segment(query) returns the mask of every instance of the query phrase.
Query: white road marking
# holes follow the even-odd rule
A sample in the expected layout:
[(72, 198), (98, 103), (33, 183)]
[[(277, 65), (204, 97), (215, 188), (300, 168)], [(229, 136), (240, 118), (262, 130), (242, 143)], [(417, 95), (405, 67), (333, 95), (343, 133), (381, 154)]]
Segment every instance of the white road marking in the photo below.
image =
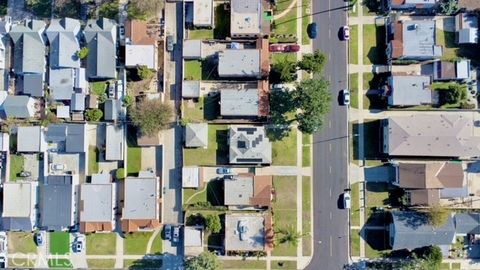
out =
[(331, 153), (332, 150), (332, 146), (330, 142), (329, 144), (329, 150)]
[(332, 236), (330, 236), (330, 256), (333, 256), (333, 245)]
[(329, 191), (330, 193), (330, 197), (332, 197), (332, 191), (331, 187)]
[(332, 216), (333, 218), (332, 213), (332, 212), (330, 212), (330, 220), (332, 220)]
[(329, 166), (329, 171), (331, 175), (332, 173), (332, 168), (333, 167)]
[(332, 123), (330, 119), (329, 121), (329, 128), (333, 127), (332, 126)]

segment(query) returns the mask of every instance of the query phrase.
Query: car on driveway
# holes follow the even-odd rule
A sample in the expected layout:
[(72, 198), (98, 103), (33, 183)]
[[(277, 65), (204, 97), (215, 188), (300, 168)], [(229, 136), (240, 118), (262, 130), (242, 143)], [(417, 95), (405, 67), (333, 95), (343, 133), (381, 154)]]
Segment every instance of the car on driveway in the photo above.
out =
[(39, 246), (43, 246), (44, 244), (43, 234), (41, 232), (37, 232), (34, 237), (36, 245)]
[(166, 49), (168, 52), (172, 52), (174, 49), (174, 37), (171, 35), (170, 35), (166, 37)]
[(285, 46), (284, 51), (285, 52), (298, 52), (300, 49), (301, 48), (300, 45), (296, 44), (291, 44), (293, 45), (289, 45)]
[(231, 168), (223, 167), (219, 167), (219, 169), (218, 167), (216, 171), (217, 173), (218, 174), (230, 174), (232, 173), (232, 169)]
[(8, 249), (8, 245), (6, 232), (2, 231), (0, 233), (0, 254), (6, 254)]
[(349, 192), (344, 192), (343, 195), (343, 208), (346, 209), (350, 209), (351, 207), (351, 197)]
[(307, 28), (307, 33), (310, 39), (315, 39), (317, 36), (317, 25), (314, 21), (313, 23), (309, 24)]
[(350, 103), (350, 94), (349, 90), (345, 89), (343, 89), (342, 92), (343, 105), (349, 105)]
[(168, 224), (164, 226), (164, 236), (166, 240), (171, 240), (172, 234), (171, 236), (172, 230), (172, 226)]
[(85, 247), (85, 240), (84, 236), (77, 236), (74, 241), (72, 249), (74, 253), (79, 253), (83, 251)]
[(347, 26), (343, 26), (342, 29), (342, 34), (343, 40), (349, 40), (350, 35), (349, 31), (349, 27)]
[(269, 47), (269, 51), (272, 52), (283, 52), (284, 50), (284, 45), (278, 44), (271, 44)]
[(173, 239), (172, 239), (174, 243), (175, 243), (179, 242), (180, 232), (180, 226), (174, 226), (173, 229)]

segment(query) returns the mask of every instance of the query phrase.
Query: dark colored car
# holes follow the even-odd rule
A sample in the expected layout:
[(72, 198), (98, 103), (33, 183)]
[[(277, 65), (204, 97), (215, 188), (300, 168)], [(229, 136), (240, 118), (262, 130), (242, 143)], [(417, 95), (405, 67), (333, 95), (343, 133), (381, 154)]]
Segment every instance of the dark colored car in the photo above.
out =
[(309, 24), (307, 28), (307, 33), (310, 39), (315, 39), (317, 36), (317, 25), (314, 21), (313, 23)]
[(284, 46), (280, 44), (271, 44), (269, 47), (269, 51), (272, 52), (283, 52), (284, 50)]
[(300, 45), (296, 44), (291, 44), (293, 45), (289, 45), (285, 46), (284, 51), (285, 52), (298, 52), (300, 49), (301, 48)]

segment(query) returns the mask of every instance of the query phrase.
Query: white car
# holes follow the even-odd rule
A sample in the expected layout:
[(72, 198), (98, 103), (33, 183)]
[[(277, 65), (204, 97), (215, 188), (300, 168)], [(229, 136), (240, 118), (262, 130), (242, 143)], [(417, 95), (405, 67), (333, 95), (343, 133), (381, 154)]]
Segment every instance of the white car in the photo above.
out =
[(350, 94), (349, 90), (345, 89), (342, 90), (343, 101), (343, 105), (349, 105), (350, 103)]
[(0, 233), (0, 254), (2, 255), (7, 253), (8, 248), (8, 244), (6, 232), (2, 231)]
[(66, 166), (63, 164), (54, 163), (50, 164), (50, 167), (51, 171), (64, 171), (66, 170)]
[(72, 249), (74, 253), (79, 253), (83, 251), (85, 247), (85, 237), (82, 235), (80, 235), (76, 237), (73, 243)]
[(350, 209), (351, 207), (351, 197), (349, 193), (348, 192), (344, 192), (343, 195), (343, 208), (346, 209)]
[(345, 25), (345, 26), (342, 27), (342, 32), (343, 40), (349, 40), (349, 36), (350, 38), (349, 33), (350, 35), (349, 31), (349, 27)]

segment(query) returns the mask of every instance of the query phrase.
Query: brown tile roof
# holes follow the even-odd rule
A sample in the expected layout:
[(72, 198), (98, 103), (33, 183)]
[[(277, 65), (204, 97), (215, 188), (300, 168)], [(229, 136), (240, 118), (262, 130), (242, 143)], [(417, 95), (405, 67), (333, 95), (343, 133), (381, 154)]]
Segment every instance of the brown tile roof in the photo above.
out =
[(395, 25), (394, 36), (392, 42), (392, 57), (395, 58), (400, 58), (403, 54), (403, 26), (401, 22), (396, 22)]
[(462, 8), (469, 10), (473, 10), (478, 9), (480, 8), (480, 1), (476, 0), (460, 0), (458, 1), (458, 5), (461, 9)]
[(137, 20), (128, 20), (125, 24), (125, 36), (130, 39), (132, 45), (155, 45), (156, 43), (155, 37), (153, 37), (148, 33), (147, 28), (147, 23), (143, 21)]
[(464, 186), (465, 182), (464, 172), (462, 163), (444, 162), (437, 162), (433, 163), (399, 163), (399, 183), (401, 188), (417, 188), (421, 189), (444, 188), (460, 188)]
[(270, 55), (269, 48), (269, 40), (267, 39), (266, 39), (261, 38), (257, 39), (257, 47), (260, 51), (260, 65), (261, 77), (266, 79), (269, 75), (270, 71), (270, 60), (269, 53)]
[(135, 232), (145, 228), (152, 229), (152, 230), (161, 226), (161, 224), (159, 220), (122, 220), (122, 231), (127, 232)]
[(440, 65), (439, 74), (436, 75), (440, 78), (455, 78), (456, 76), (456, 65), (454, 62), (442, 61), (441, 61)]
[(409, 195), (410, 199), (410, 205), (434, 205), (439, 203), (440, 199), (440, 189), (423, 189), (419, 190), (408, 190), (407, 193)]
[(270, 105), (269, 100), (270, 102), (269, 94), (270, 90), (269, 88), (269, 84), (268, 80), (260, 80), (262, 81), (258, 81), (259, 99), (259, 116), (265, 117), (269, 115), (270, 111)]
[(405, 0), (392, 0), (392, 4), (395, 5), (401, 5), (405, 3)]
[(80, 231), (83, 233), (95, 232), (104, 231), (106, 232), (113, 231), (113, 223), (111, 222), (80, 222)]
[(273, 220), (272, 216), (269, 212), (269, 214), (265, 215), (264, 219), (265, 239), (265, 244), (264, 248), (266, 252), (273, 250), (274, 244), (274, 239)]
[(254, 186), (253, 193), (254, 193), (252, 198), (250, 198), (250, 204), (265, 207), (270, 207), (272, 198), (272, 176), (254, 176)]

